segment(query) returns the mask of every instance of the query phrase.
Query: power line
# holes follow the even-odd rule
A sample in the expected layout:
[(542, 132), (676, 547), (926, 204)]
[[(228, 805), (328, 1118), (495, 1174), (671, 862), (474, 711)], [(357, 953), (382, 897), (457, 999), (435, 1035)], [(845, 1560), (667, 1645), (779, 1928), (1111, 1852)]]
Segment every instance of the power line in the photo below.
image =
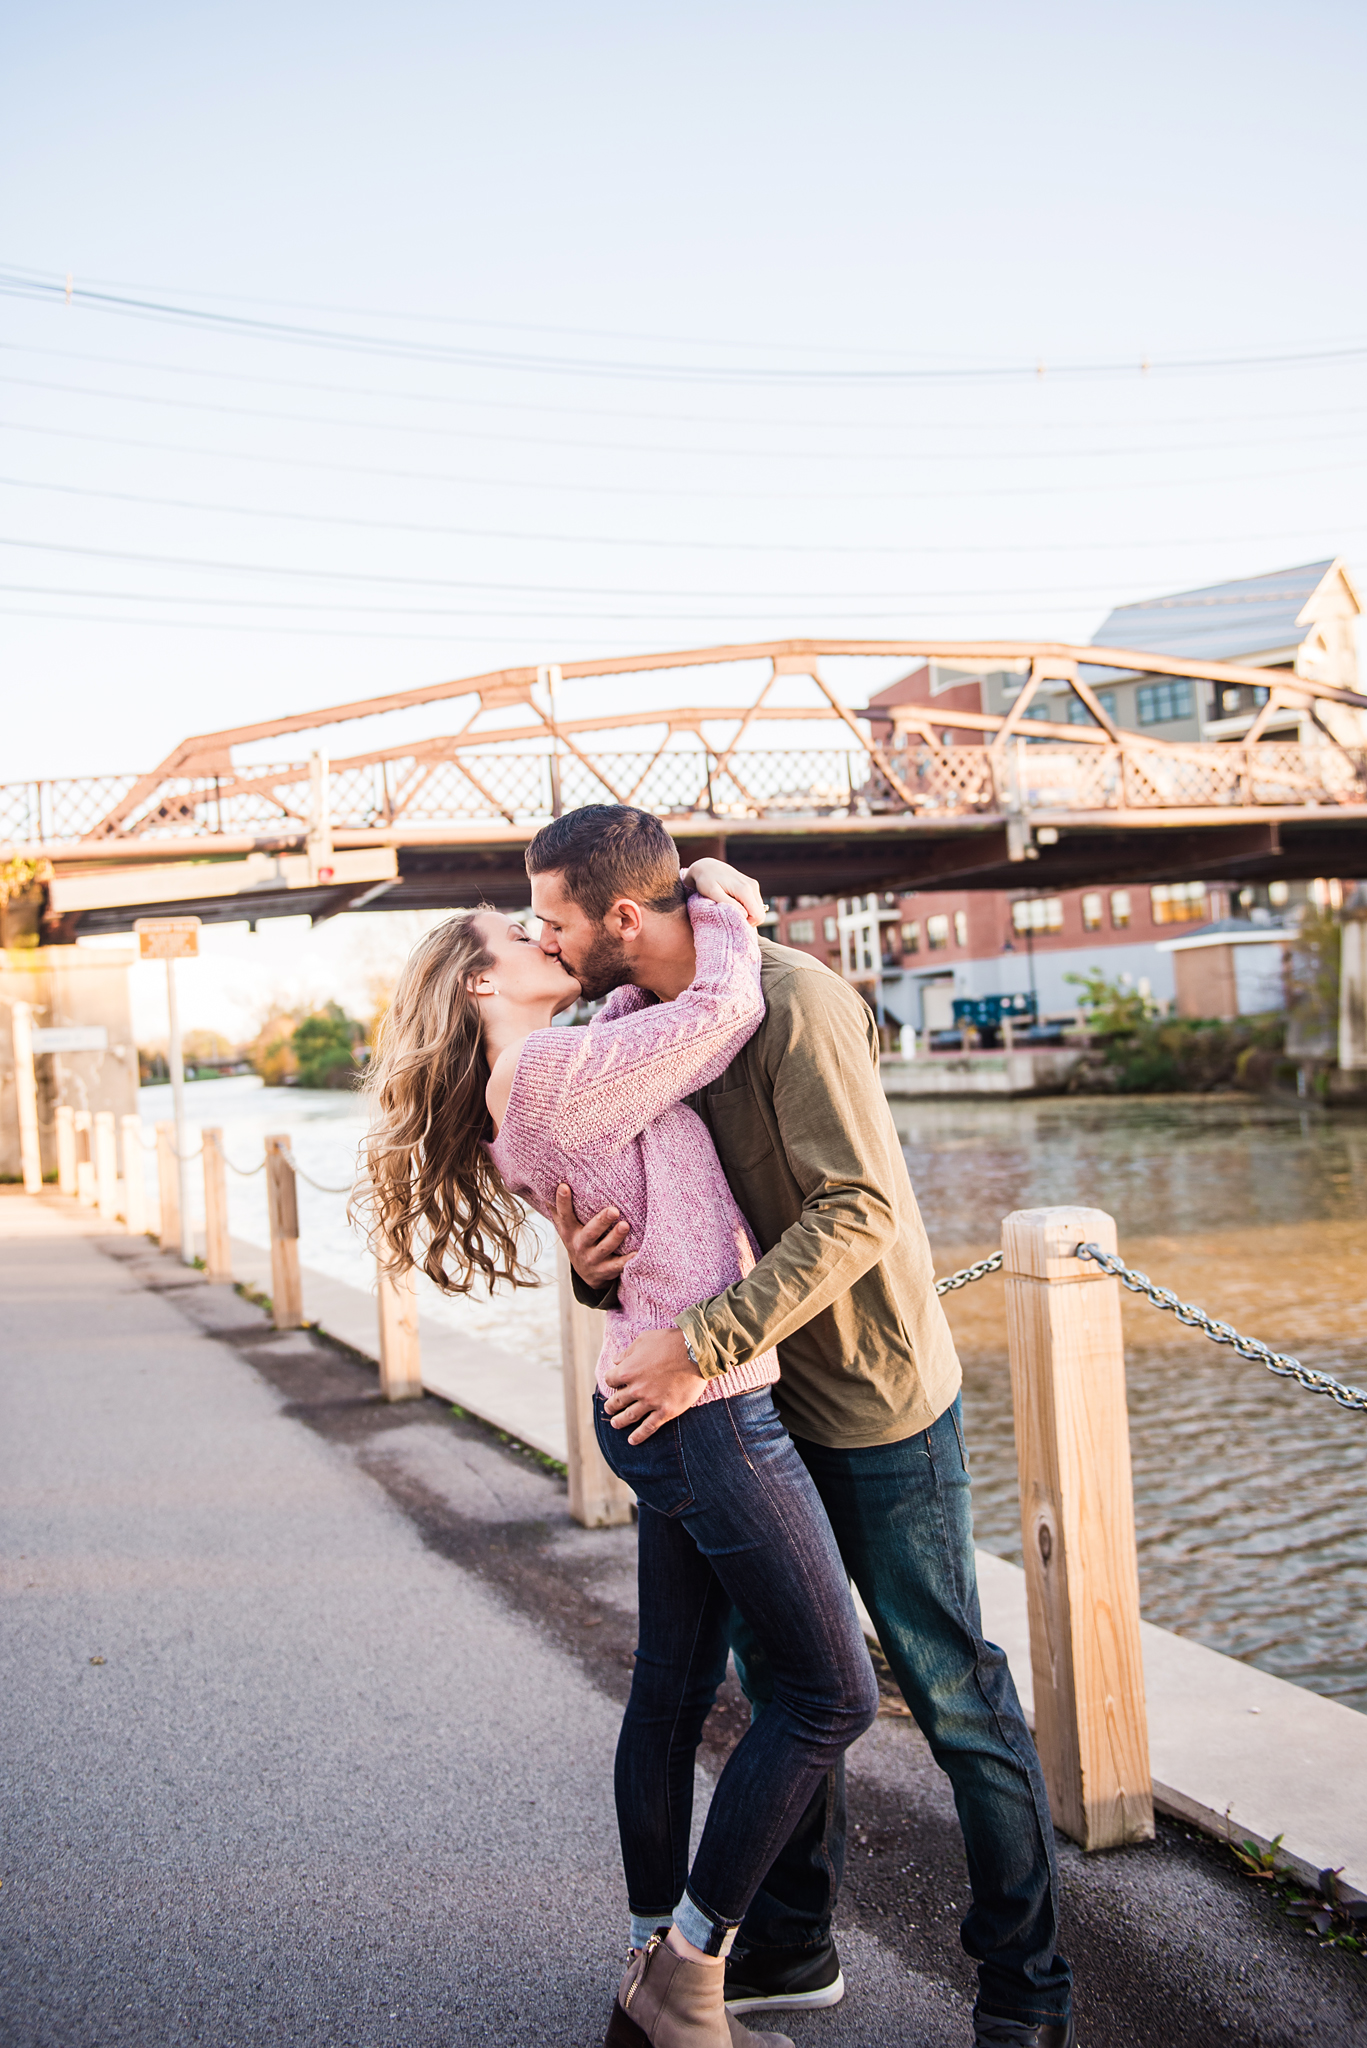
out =
[[(551, 439), (538, 435), (503, 435), (477, 431), (439, 430), (447, 437), (606, 454), (741, 458), (840, 463), (1003, 463), (1027, 461), (1093, 461), (1133, 455), (1150, 456), (1188, 455), (1360, 439), (1367, 428), (1340, 428), (1323, 433), (1190, 444), (1100, 446), (1076, 449), (869, 451), (766, 450), (758, 448), (709, 448)], [(251, 450), (216, 448), (164, 442), (12, 420), (0, 422), (2, 429), (108, 446), (400, 480), (454, 484), (490, 484), (502, 480), (260, 453)], [(0, 377), (1, 384), (104, 397), (123, 395)], [(805, 495), (835, 499), (901, 497), (903, 493), (821, 492)], [(193, 408), (277, 420), (298, 418), (246, 408)], [(657, 495), (715, 497), (721, 486), (704, 490), (658, 487)], [(533, 483), (518, 478), (516, 488), (569, 489), (579, 485)], [(725, 494), (791, 498), (793, 491), (738, 494), (728, 488)], [(190, 410), (186, 402), (149, 400), (137, 394), (137, 402), (168, 404)], [(635, 486), (582, 486), (628, 494)], [(390, 431), (425, 434), (426, 428), (400, 425)], [(1346, 408), (1341, 418), (1360, 417), (1367, 408)], [(346, 420), (309, 421), (301, 423), (351, 426)]]
[(802, 385), (923, 385), (1034, 380), (1047, 374), (1067, 380), (1275, 368), (1367, 360), (1367, 342), (1327, 348), (1289, 349), (1213, 357), (1115, 362), (998, 365), (845, 369), (788, 369), (727, 364), (687, 364), (519, 354), (515, 352), (421, 344), (392, 337), (356, 335), (342, 330), (220, 313), (170, 301), (77, 287), (67, 281), (0, 272), (0, 294), (55, 304), (72, 304), (112, 314), (260, 340), (474, 369), (698, 384), (771, 385), (792, 388)]
[[(154, 361), (99, 352), (30, 347), (12, 342), (0, 342), (0, 350), (50, 359), (93, 363), (106, 367), (146, 370), (154, 374), (365, 399), (381, 399), (486, 412), (506, 412), (687, 425), (736, 425), (734, 415), (673, 411), (625, 411), (619, 407), (589, 407), (515, 399), (505, 400), (319, 381)], [(810, 416), (758, 419), (748, 414), (746, 424), (846, 432), (963, 431), (994, 424), (980, 419), (959, 422), (814, 419)], [(426, 421), (412, 427), (397, 423), (331, 419), (327, 416), (261, 412), (243, 407), (242, 416), (357, 426), (387, 431), (453, 433), (464, 431), (430, 427)], [(1165, 422), (1171, 426), (1235, 423), (1250, 416), (1244, 412), (1180, 414)], [(1340, 406), (1256, 414), (1261, 420), (1293, 420), (1339, 416)], [(240, 409), (133, 394), (87, 393), (127, 398), (132, 402), (194, 406), (236, 414)], [(1055, 424), (1053, 431), (1087, 431), (1110, 420), (1082, 420)]]
[[(149, 552), (117, 550), (35, 540), (19, 536), (0, 536), (0, 546), (35, 552), (150, 565), (193, 568), (226, 573), (414, 588), (452, 589), (465, 587), (540, 590), (558, 586), (477, 584), (470, 587), (454, 580), (226, 561)], [(1218, 537), (1209, 535), (1128, 542), (1030, 543), (971, 549), (942, 544), (900, 548), (754, 548), (757, 552), (819, 554), (895, 554), (909, 557), (934, 555), (1138, 552), (1155, 548), (1308, 544), (1307, 534), (1329, 531), (1325, 528), (1301, 528), (1277, 533)], [(727, 552), (728, 543), (644, 543), (648, 546), (713, 547)], [(1342, 541), (1367, 532), (1367, 525), (1335, 530), (1335, 539)]]

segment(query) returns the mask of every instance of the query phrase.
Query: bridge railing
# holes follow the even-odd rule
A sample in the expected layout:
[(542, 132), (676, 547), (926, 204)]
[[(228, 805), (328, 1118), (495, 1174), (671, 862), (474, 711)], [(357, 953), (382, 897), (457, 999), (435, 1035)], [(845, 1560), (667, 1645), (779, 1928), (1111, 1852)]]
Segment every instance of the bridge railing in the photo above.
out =
[[(1332, 807), (1367, 803), (1367, 755), (1332, 743), (1166, 744), (1133, 736), (1072, 747), (1026, 735), (1011, 735), (1000, 750), (981, 744), (929, 744), (914, 736), (887, 748), (762, 749), (674, 748), (669, 750), (559, 753), (548, 747), (484, 753), (461, 749), (333, 768), (327, 781), (331, 829), (359, 833), (446, 824), (538, 824), (559, 811), (594, 802), (632, 802), (663, 816), (766, 817), (869, 815), (977, 816), (1023, 810), (1091, 815), (1124, 810)], [(124, 816), (113, 833), (100, 835), (100, 822), (134, 787), (134, 777), (78, 778), (0, 785), (0, 845), (113, 847), (199, 837), (302, 837), (310, 821), (310, 763), (288, 763), (223, 777), (170, 777)]]

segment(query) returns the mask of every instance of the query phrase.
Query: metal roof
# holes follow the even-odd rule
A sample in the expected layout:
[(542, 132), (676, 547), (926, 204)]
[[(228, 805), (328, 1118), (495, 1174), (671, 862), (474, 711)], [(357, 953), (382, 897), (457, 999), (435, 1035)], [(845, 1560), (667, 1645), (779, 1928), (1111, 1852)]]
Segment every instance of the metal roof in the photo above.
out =
[(1231, 661), (1276, 649), (1299, 646), (1310, 628), (1295, 621), (1317, 586), (1334, 566), (1334, 557), (1314, 563), (1116, 607), (1093, 636), (1092, 644), (1201, 660)]

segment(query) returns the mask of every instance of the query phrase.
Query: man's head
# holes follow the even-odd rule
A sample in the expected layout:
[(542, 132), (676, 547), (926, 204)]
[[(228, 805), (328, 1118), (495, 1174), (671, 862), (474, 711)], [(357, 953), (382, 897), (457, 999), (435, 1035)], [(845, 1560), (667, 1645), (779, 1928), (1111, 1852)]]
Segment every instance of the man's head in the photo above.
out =
[(542, 922), (542, 950), (559, 955), (588, 998), (596, 998), (635, 978), (640, 956), (658, 933), (660, 919), (674, 923), (682, 916), (686, 893), (680, 880), (678, 849), (658, 818), (630, 806), (592, 805), (570, 812), (539, 830), (528, 849), (525, 862), (532, 885), (532, 910)]

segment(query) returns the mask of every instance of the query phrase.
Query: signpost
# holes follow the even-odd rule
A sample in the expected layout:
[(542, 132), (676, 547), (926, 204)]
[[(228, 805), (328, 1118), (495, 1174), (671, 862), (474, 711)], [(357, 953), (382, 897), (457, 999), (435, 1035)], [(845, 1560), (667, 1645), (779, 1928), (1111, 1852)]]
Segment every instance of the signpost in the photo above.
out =
[(196, 915), (171, 918), (146, 918), (135, 920), (141, 959), (163, 959), (166, 964), (169, 1023), (169, 1062), (172, 1088), (181, 1250), (182, 1262), (190, 1266), (194, 1259), (194, 1236), (190, 1202), (189, 1156), (186, 1143), (184, 1109), (184, 1076), (175, 969), (177, 959), (198, 957), (201, 920)]

